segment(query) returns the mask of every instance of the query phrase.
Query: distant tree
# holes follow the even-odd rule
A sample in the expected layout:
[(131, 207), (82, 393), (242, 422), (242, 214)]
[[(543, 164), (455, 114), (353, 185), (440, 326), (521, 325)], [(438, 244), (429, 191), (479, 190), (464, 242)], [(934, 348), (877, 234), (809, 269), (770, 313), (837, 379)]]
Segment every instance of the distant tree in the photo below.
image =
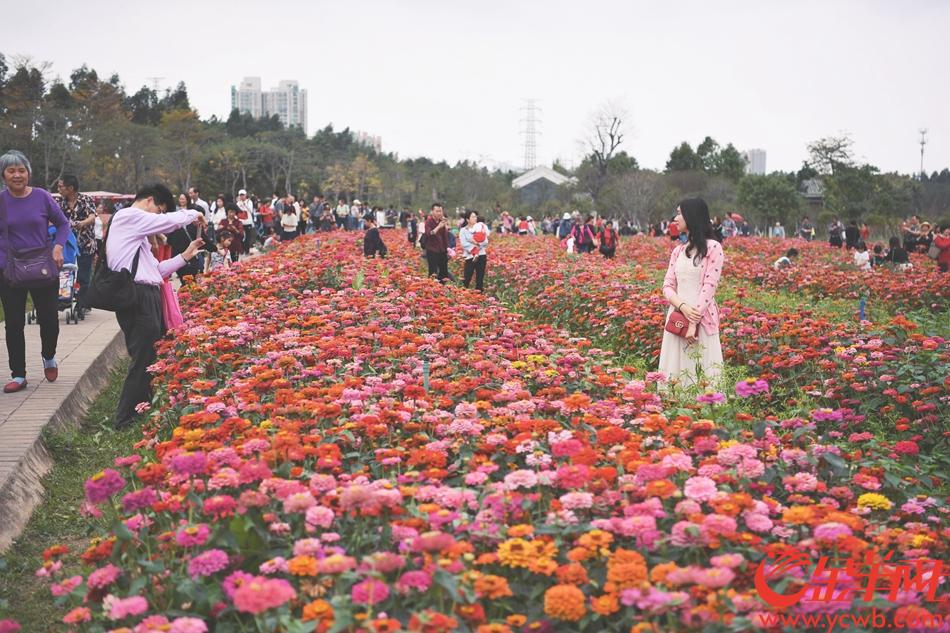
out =
[(670, 157), (666, 164), (666, 172), (691, 171), (703, 171), (703, 160), (692, 148), (688, 142), (685, 141), (671, 151)]
[(126, 98), (126, 106), (131, 114), (131, 121), (136, 124), (157, 126), (160, 122), (162, 113), (157, 93), (144, 85), (138, 92)]
[(608, 102), (603, 105), (591, 118), (585, 141), (589, 153), (584, 160), (584, 164), (577, 172), (582, 187), (592, 196), (596, 204), (599, 193), (608, 179), (611, 163), (624, 140), (628, 116), (626, 110), (618, 104)]
[(702, 169), (707, 172), (712, 173), (716, 166), (716, 158), (719, 152), (719, 143), (709, 136), (706, 136), (704, 140), (697, 147), (695, 153), (702, 163)]
[(821, 174), (834, 176), (839, 167), (853, 165), (852, 139), (847, 135), (825, 137), (812, 142), (807, 147), (810, 156), (809, 165)]
[(717, 151), (711, 158), (711, 166), (707, 168), (707, 172), (727, 178), (737, 183), (744, 175), (747, 161), (743, 155), (734, 147), (731, 142), (727, 146)]
[(777, 220), (784, 225), (791, 220), (797, 220), (798, 214), (802, 207), (802, 199), (794, 185), (785, 177), (780, 174), (768, 175), (746, 175), (739, 181), (737, 191), (737, 202), (742, 213), (750, 220), (754, 218), (761, 219), (770, 227)]

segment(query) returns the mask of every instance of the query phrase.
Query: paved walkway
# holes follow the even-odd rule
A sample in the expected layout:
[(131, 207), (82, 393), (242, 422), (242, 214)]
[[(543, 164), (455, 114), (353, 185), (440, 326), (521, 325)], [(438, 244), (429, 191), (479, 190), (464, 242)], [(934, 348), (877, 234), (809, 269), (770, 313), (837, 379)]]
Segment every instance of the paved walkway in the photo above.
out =
[[(113, 312), (95, 310), (77, 324), (66, 324), (64, 313), (60, 313), (60, 333), (57, 350), (59, 377), (54, 384), (44, 380), (40, 351), (39, 326), (35, 324), (25, 325), (28, 388), (15, 394), (0, 393), (0, 553), (4, 550), (25, 526), (34, 507), (42, 500), (43, 490), (41, 479), (52, 465), (52, 460), (40, 440), (44, 427), (78, 423), (94, 398), (107, 383), (111, 367), (125, 353), (123, 340)], [(0, 325), (0, 386), (8, 381), (9, 373), (4, 330)]]

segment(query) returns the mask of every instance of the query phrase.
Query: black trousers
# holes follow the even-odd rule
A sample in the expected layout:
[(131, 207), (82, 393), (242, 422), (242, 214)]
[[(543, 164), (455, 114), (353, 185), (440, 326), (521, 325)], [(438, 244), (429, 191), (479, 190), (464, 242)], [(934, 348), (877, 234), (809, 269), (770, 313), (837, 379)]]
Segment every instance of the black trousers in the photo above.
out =
[(463, 278), (463, 285), (467, 288), (469, 287), (474, 273), (475, 279), (475, 286), (476, 290), (482, 291), (487, 262), (487, 255), (480, 255), (470, 259), (466, 259), (464, 263)]
[(440, 282), (449, 277), (448, 268), (448, 257), (447, 252), (435, 252), (426, 250), (426, 256), (428, 267), (428, 272), (429, 276), (436, 276)]
[(12, 377), (26, 377), (25, 340), (24, 331), (26, 316), (26, 303), (27, 293), (31, 295), (40, 329), (42, 357), (47, 360), (55, 358), (59, 332), (58, 303), (58, 282), (49, 286), (28, 289), (9, 287), (0, 273), (0, 298), (4, 313), (4, 322), (9, 365)]
[(146, 369), (156, 361), (155, 343), (163, 336), (165, 330), (162, 313), (160, 289), (156, 286), (136, 283), (135, 287), (136, 291), (136, 306), (128, 310), (116, 312), (117, 321), (124, 335), (127, 351), (132, 360), (123, 387), (113, 423), (120, 428), (131, 424), (136, 414), (135, 409), (136, 405), (151, 400), (150, 378)]
[(94, 254), (81, 254), (77, 256), (77, 281), (79, 285), (77, 296), (77, 303), (80, 308), (85, 308), (85, 295), (91, 279)]

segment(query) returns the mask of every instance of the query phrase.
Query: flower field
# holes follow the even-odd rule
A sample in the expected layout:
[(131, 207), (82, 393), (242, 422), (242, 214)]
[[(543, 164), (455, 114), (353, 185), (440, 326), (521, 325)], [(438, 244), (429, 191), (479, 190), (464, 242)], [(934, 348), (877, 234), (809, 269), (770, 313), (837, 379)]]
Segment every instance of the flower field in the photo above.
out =
[[(772, 313), (747, 306), (739, 295), (723, 304), (723, 346), (735, 381), (727, 390), (693, 394), (671, 391), (649, 369), (658, 348), (664, 308), (657, 287), (669, 253), (661, 241), (625, 241), (613, 263), (552, 253), (553, 240), (496, 240), (488, 259), (490, 297), (426, 280), (418, 254), (395, 238), (387, 260), (364, 260), (354, 236), (306, 237), (183, 291), (186, 327), (160, 349), (150, 416), (135, 453), (117, 459), (85, 483), (87, 511), (113, 517), (112, 528), (81, 548), (51, 547), (42, 570), (68, 631), (266, 632), (632, 632), (765, 630), (762, 614), (772, 609), (754, 588), (757, 565), (787, 544), (814, 555), (861, 556), (878, 549), (908, 560), (947, 558), (947, 468), (950, 344), (935, 328), (947, 314), (947, 286), (935, 273), (917, 272), (928, 293), (881, 278), (867, 290), (881, 301), (906, 301), (930, 316), (925, 324), (897, 314), (887, 323), (871, 324), (804, 312)], [(817, 273), (817, 258), (802, 257), (814, 282), (779, 280), (748, 256), (723, 282), (763, 292), (780, 287), (809, 297), (854, 292), (846, 274)], [(946, 589), (930, 600), (923, 582), (874, 600), (891, 614), (950, 613)], [(793, 611), (851, 610), (852, 599), (828, 603), (805, 598)], [(799, 573), (771, 569), (786, 591), (803, 583)]]

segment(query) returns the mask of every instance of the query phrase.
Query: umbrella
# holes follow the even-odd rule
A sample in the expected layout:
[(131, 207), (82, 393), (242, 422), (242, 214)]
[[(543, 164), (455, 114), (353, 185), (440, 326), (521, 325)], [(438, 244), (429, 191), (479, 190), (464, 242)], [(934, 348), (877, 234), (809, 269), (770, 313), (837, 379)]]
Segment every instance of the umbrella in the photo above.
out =
[(733, 212), (729, 214), (731, 218), (735, 221), (741, 222), (745, 220), (744, 219), (740, 214)]

